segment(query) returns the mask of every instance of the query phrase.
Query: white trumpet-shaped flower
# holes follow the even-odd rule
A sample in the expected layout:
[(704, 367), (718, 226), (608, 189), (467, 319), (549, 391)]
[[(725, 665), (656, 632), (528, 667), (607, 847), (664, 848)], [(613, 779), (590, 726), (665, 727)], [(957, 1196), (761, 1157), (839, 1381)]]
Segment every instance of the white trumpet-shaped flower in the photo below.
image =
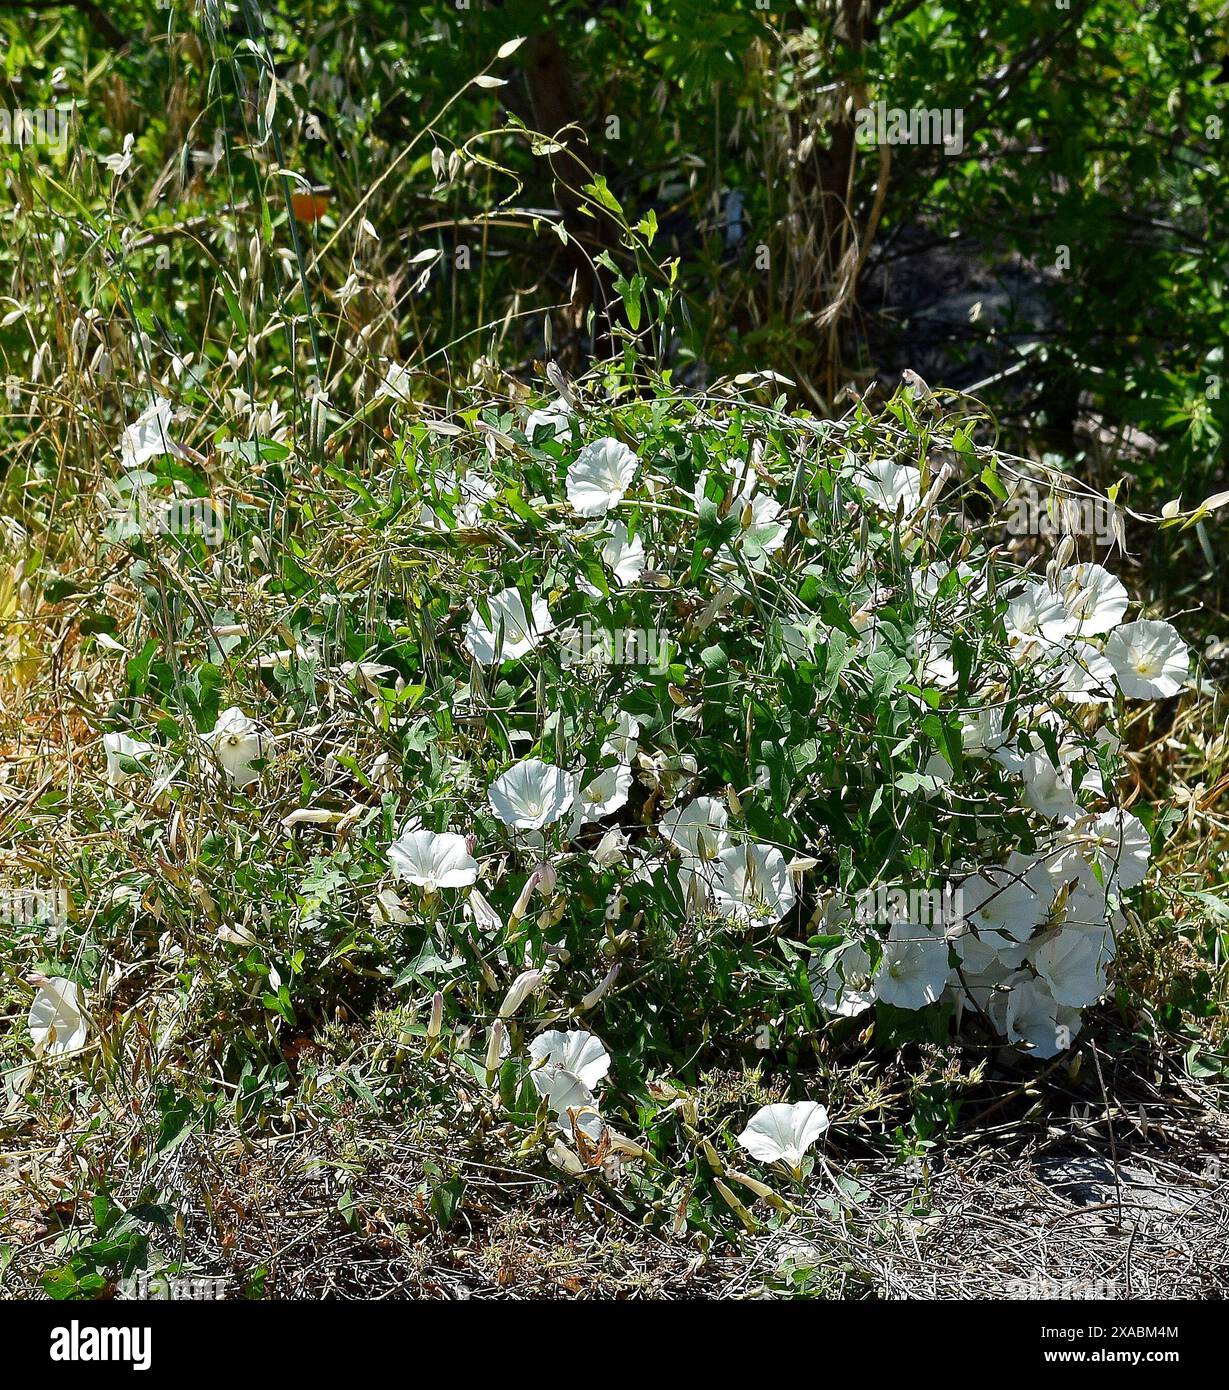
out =
[(1054, 998), (1046, 982), (1021, 972), (1010, 981), (1003, 1008), (1003, 1030), (1012, 1043), (1025, 1045), (1034, 1057), (1041, 1059), (1052, 1058), (1069, 1047), (1080, 1027), (1080, 1011), (1059, 1004)]
[(120, 153), (115, 154), (95, 156), (101, 164), (105, 167), (116, 177), (120, 177), (127, 172), (133, 161), (134, 135), (128, 132), (124, 137)]
[(1095, 1003), (1108, 989), (1108, 967), (1115, 954), (1114, 933), (1106, 926), (1068, 924), (1049, 934), (1031, 953), (1031, 961), (1039, 976), (1045, 980), (1056, 1003), (1074, 1009)]
[(403, 365), (391, 360), (386, 365), (384, 375), (376, 390), (376, 397), (387, 397), (406, 404), (413, 402), (413, 373)]
[(404, 834), (389, 847), (389, 861), (395, 876), (424, 888), (429, 894), (443, 888), (457, 888), (474, 884), (479, 866), (469, 852), (465, 837), (454, 833), (436, 833), (422, 828)]
[(513, 1016), (528, 997), (538, 991), (548, 977), (544, 969), (527, 969), (518, 975), (504, 997), (499, 1010), (499, 1018), (504, 1019)]
[(632, 782), (631, 767), (625, 763), (619, 763), (604, 770), (582, 788), (577, 799), (582, 807), (585, 820), (590, 821), (600, 819), (621, 809), (627, 802)]
[(503, 824), (519, 830), (537, 830), (562, 818), (574, 801), (573, 778), (564, 770), (535, 757), (517, 763), (493, 782), (488, 789), (488, 800), (494, 813)]
[(967, 756), (977, 758), (986, 757), (1002, 746), (1006, 738), (1004, 730), (1005, 721), (1003, 709), (992, 705), (963, 710), (958, 716), (961, 727), (962, 752)]
[(1127, 591), (1121, 581), (1099, 564), (1087, 563), (1070, 566), (1060, 571), (1055, 584), (1067, 612), (1075, 624), (1075, 630), (1083, 637), (1107, 633), (1121, 622), (1128, 605)]
[(1007, 938), (1000, 936), (979, 937), (967, 931), (954, 937), (952, 942), (960, 961), (959, 968), (949, 986), (960, 1001), (984, 1012), (988, 1010), (995, 991), (1011, 973), (1012, 967), (1003, 960), (997, 944), (1006, 942)]
[(574, 1077), (592, 1092), (598, 1089), (610, 1069), (611, 1059), (601, 1040), (586, 1030), (548, 1030), (537, 1036), (529, 1045), (529, 1054), (536, 1064), (531, 1074), (535, 1087), (541, 1095), (548, 1095), (555, 1078), (563, 1072)]
[(738, 1136), (738, 1143), (759, 1161), (766, 1163), (783, 1162), (794, 1174), (799, 1171), (805, 1154), (829, 1128), (829, 1118), (825, 1107), (816, 1101), (803, 1101), (793, 1104), (777, 1103), (761, 1107)]
[(1089, 642), (1077, 641), (1072, 644), (1059, 676), (1062, 696), (1074, 704), (1104, 703), (1113, 697), (1114, 669), (1104, 654)]
[(261, 772), (253, 765), (269, 755), (269, 740), (262, 727), (236, 706), (226, 710), (219, 716), (214, 729), (206, 738), (216, 760), (236, 787), (242, 789), (260, 779)]
[(615, 522), (610, 528), (611, 533), (601, 546), (601, 558), (613, 573), (616, 581), (621, 587), (638, 581), (646, 566), (646, 553), (642, 535), (638, 531), (634, 538), (630, 538), (627, 526), (621, 522)]
[(368, 914), (373, 924), (377, 927), (390, 924), (404, 925), (411, 922), (410, 914), (406, 911), (400, 895), (393, 888), (384, 888), (376, 893), (368, 909)]
[(1161, 621), (1137, 621), (1117, 628), (1108, 636), (1105, 654), (1113, 668), (1124, 695), (1129, 698), (1168, 698), (1177, 694), (1189, 674), (1189, 649), (1171, 624)]
[(897, 920), (891, 925), (873, 985), (875, 998), (897, 1008), (913, 1011), (938, 1002), (951, 976), (948, 941), (942, 929), (936, 926)]
[(1013, 855), (1006, 866), (988, 866), (961, 883), (961, 905), (963, 913), (979, 933), (995, 933), (1015, 941), (1025, 941), (1044, 918), (1049, 908), (1052, 890), (1048, 875), (1043, 868), (1024, 856)]
[[(599, 820), (621, 809), (627, 802), (632, 781), (631, 767), (621, 763), (604, 770), (577, 790), (573, 809), (574, 819), (572, 834), (577, 833), (582, 825)], [(580, 784), (579, 774), (574, 782)]]
[(534, 1063), (530, 1076), (539, 1095), (543, 1097), (563, 1132), (571, 1136), (578, 1113), (595, 1115), (596, 1092), (608, 1072), (611, 1058), (598, 1038), (583, 1030), (550, 1030), (540, 1035), (531, 1043), (529, 1051)]
[(119, 447), (123, 464), (126, 470), (138, 468), (152, 460), (167, 455), (182, 457), (183, 451), (172, 437), (173, 414), (171, 402), (156, 395), (152, 402), (122, 434)]
[(608, 868), (625, 862), (628, 843), (628, 838), (617, 826), (607, 831), (593, 852), (593, 858), (599, 867)]
[(79, 986), (74, 982), (63, 978), (56, 977), (44, 980), (32, 1004), (28, 1018), (28, 1026), (36, 1055), (62, 1055), (77, 1051), (84, 1045), (89, 1029)]
[(1076, 622), (1065, 607), (1061, 597), (1046, 584), (1029, 580), (1021, 592), (1008, 605), (1006, 620), (1008, 642), (1019, 659), (1034, 657), (1039, 646), (1060, 642), (1071, 636), (1076, 629)]
[(465, 913), (477, 930), (487, 935), (502, 929), (503, 921), (499, 914), (479, 890), (474, 889), (467, 897), (464, 908)]
[(618, 710), (615, 721), (615, 727), (605, 738), (600, 750), (602, 756), (613, 756), (621, 763), (630, 765), (637, 751), (637, 737), (640, 732), (640, 723), (634, 716)]
[(685, 861), (706, 861), (714, 859), (731, 843), (727, 832), (728, 812), (724, 804), (711, 797), (699, 797), (665, 816), (660, 827), (660, 834), (680, 851)]
[(844, 945), (828, 967), (824, 969), (821, 957), (815, 957), (809, 969), (809, 981), (817, 1005), (827, 1013), (843, 1017), (853, 1017), (869, 1008), (874, 1003), (871, 962), (868, 953), (858, 941), (850, 941)]
[(869, 499), (882, 510), (894, 516), (903, 501), (905, 515), (912, 513), (921, 501), (920, 471), (911, 465), (899, 464), (889, 460), (877, 460), (865, 466), (856, 476), (856, 480)]
[(1059, 840), (1063, 848), (1056, 863), (1056, 871), (1092, 878), (1091, 869), (1097, 869), (1107, 890), (1126, 890), (1138, 886), (1146, 877), (1151, 855), (1151, 841), (1147, 830), (1137, 817), (1124, 810), (1113, 810), (1077, 823)]
[(1025, 799), (1028, 805), (1049, 819), (1074, 819), (1082, 812), (1066, 765), (1055, 766), (1045, 749), (1038, 749), (1023, 758), (1020, 763)]
[(535, 596), (531, 601), (532, 614), (527, 614), (519, 591), (513, 586), (488, 599), (489, 624), (475, 608), (472, 612), (465, 630), (466, 643), (478, 664), (486, 666), (495, 663), (497, 651), (501, 660), (516, 660), (533, 650), (553, 628), (554, 624), (545, 599)]
[(567, 496), (574, 509), (582, 516), (593, 517), (604, 516), (611, 508), (619, 503), (634, 480), (638, 467), (638, 459), (629, 447), (610, 437), (603, 437), (584, 446), (569, 469), (567, 477)]
[(784, 856), (774, 847), (749, 842), (727, 846), (718, 854), (711, 883), (715, 905), (722, 916), (743, 922), (779, 922), (794, 906), (796, 899), (794, 883)]
[(535, 440), (541, 431), (543, 437), (564, 440), (570, 436), (572, 413), (571, 409), (564, 397), (560, 397), (545, 407), (529, 412), (525, 424), (525, 435), (531, 442)]
[(130, 760), (139, 763), (155, 750), (154, 744), (137, 740), (120, 733), (104, 734), (103, 742), (106, 764), (107, 783), (114, 789), (121, 787), (134, 774), (123, 765)]

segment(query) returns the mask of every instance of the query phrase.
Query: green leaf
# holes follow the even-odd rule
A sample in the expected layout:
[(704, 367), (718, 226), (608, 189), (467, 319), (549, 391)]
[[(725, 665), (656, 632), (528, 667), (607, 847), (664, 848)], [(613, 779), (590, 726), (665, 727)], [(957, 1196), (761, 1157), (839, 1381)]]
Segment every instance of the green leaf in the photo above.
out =
[(980, 477), (980, 481), (995, 497), (1004, 502), (1008, 501), (1009, 495), (997, 473), (997, 465), (992, 463), (983, 468)]

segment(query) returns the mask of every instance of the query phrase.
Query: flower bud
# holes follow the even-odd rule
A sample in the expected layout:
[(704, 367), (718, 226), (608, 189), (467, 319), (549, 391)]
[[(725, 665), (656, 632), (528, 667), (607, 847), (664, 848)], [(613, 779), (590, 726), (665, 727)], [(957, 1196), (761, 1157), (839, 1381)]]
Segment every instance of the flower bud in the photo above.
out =
[(485, 1062), (485, 1069), (489, 1080), (498, 1071), (507, 1034), (507, 1027), (501, 1020), (497, 1020), (489, 1030)]
[(513, 1015), (529, 995), (536, 991), (542, 983), (544, 973), (540, 970), (532, 969), (521, 973), (513, 983), (504, 999), (499, 1011), (499, 1018), (505, 1019)]

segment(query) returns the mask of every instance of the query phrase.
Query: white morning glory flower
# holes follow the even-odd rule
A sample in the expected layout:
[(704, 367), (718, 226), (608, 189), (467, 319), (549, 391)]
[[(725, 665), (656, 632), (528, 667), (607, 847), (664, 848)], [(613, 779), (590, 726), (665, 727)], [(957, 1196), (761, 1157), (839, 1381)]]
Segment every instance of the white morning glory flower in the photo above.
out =
[(395, 875), (432, 893), (441, 888), (456, 888), (474, 884), (479, 866), (469, 853), (465, 837), (454, 833), (436, 833), (422, 828), (404, 834), (389, 847), (389, 863)]
[(527, 615), (521, 595), (515, 587), (510, 587), (489, 599), (490, 625), (486, 623), (477, 609), (473, 609), (465, 630), (465, 641), (474, 657), (481, 665), (488, 666), (495, 662), (497, 647), (502, 660), (517, 660), (534, 649), (553, 628), (554, 624), (545, 599), (536, 596), (532, 598), (532, 617)]
[(84, 1045), (89, 1029), (78, 985), (72, 981), (57, 977), (43, 980), (28, 1015), (28, 1026), (36, 1055), (64, 1055), (78, 1050)]
[(756, 1159), (765, 1163), (783, 1162), (795, 1175), (800, 1170), (804, 1156), (830, 1126), (825, 1106), (815, 1101), (804, 1101), (793, 1104), (770, 1104), (759, 1109), (738, 1137), (738, 1143)]
[(531, 1078), (540, 1095), (548, 1095), (556, 1078), (563, 1072), (573, 1077), (591, 1092), (596, 1091), (608, 1073), (611, 1063), (611, 1057), (598, 1037), (584, 1030), (548, 1030), (539, 1035), (529, 1045), (529, 1054), (537, 1064), (531, 1072)]
[(1031, 952), (1031, 961), (1039, 976), (1045, 980), (1056, 1003), (1074, 1009), (1095, 1003), (1108, 989), (1108, 967), (1115, 954), (1114, 934), (1105, 926), (1067, 924), (1050, 933)]
[(1055, 767), (1046, 751), (1039, 749), (1022, 758), (1020, 766), (1026, 803), (1048, 819), (1074, 819), (1082, 813), (1074, 789), (1074, 785), (1065, 767)]
[(538, 830), (559, 820), (572, 805), (574, 797), (573, 778), (562, 769), (534, 757), (520, 761), (494, 781), (488, 789), (488, 800), (497, 818), (504, 824), (519, 830)]
[(818, 1006), (827, 1013), (843, 1017), (853, 1017), (870, 1007), (874, 1001), (870, 956), (858, 941), (850, 941), (845, 944), (826, 970), (822, 967), (822, 957), (816, 956), (810, 964), (808, 975), (813, 995)]
[(611, 1059), (599, 1039), (583, 1030), (548, 1030), (531, 1043), (529, 1051), (535, 1064), (530, 1075), (536, 1090), (545, 1099), (561, 1130), (571, 1138), (574, 1128), (580, 1128), (594, 1141), (601, 1137), (602, 1124), (596, 1110), (596, 1092), (609, 1069)]
[(565, 440), (570, 436), (572, 411), (568, 403), (560, 396), (551, 404), (543, 408), (531, 411), (526, 418), (524, 433), (532, 443), (537, 437), (540, 431), (544, 432), (544, 437), (559, 440)]
[(184, 452), (172, 437), (173, 411), (169, 401), (156, 395), (151, 404), (141, 413), (136, 421), (125, 429), (120, 440), (120, 451), (125, 470), (137, 468), (154, 459), (167, 455), (182, 456)]
[(753, 567), (758, 569), (762, 562), (761, 557), (776, 552), (784, 546), (789, 527), (778, 520), (783, 510), (782, 504), (765, 493), (757, 491), (752, 494), (744, 492), (741, 505), (745, 507), (748, 501), (750, 509), (749, 517), (743, 514), (744, 525), (739, 538), (745, 550), (755, 551)]
[(1151, 855), (1151, 841), (1147, 831), (1137, 817), (1124, 810), (1113, 810), (1080, 822), (1062, 836), (1060, 843), (1065, 847), (1056, 864), (1056, 872), (1080, 875), (1087, 878), (1094, 867), (1099, 870), (1106, 891), (1126, 890), (1138, 886), (1146, 877)]
[(205, 736), (216, 760), (236, 787), (242, 789), (259, 779), (261, 774), (252, 764), (267, 757), (269, 749), (267, 736), (258, 724), (236, 707), (231, 707), (220, 715), (213, 731)]
[(728, 811), (722, 802), (710, 797), (699, 797), (665, 816), (660, 826), (660, 835), (679, 850), (685, 861), (706, 861), (714, 859), (731, 843), (727, 832)]
[(127, 760), (134, 760), (139, 762), (156, 749), (154, 744), (134, 739), (126, 735), (117, 733), (105, 734), (103, 741), (106, 760), (106, 772), (108, 784), (115, 789), (121, 787), (133, 774), (124, 768), (123, 763)]
[(627, 712), (617, 711), (614, 730), (606, 736), (600, 750), (603, 757), (612, 756), (622, 763), (630, 765), (637, 751), (636, 739), (640, 731), (640, 722)]
[(569, 469), (567, 477), (567, 495), (570, 503), (580, 515), (588, 517), (604, 516), (611, 508), (619, 503), (634, 480), (638, 467), (636, 455), (625, 445), (610, 437), (603, 437), (584, 446)]
[(963, 880), (960, 886), (962, 913), (978, 932), (1001, 934), (1015, 941), (1025, 941), (1044, 919), (1049, 909), (1052, 892), (1048, 874), (1034, 861), (1014, 854), (1006, 866), (990, 866)]
[(920, 683), (949, 688), (956, 683), (958, 676), (954, 662), (950, 655), (951, 644), (947, 638), (931, 630), (927, 625), (918, 624), (911, 637), (911, 649), (919, 664)]
[[(740, 522), (740, 529), (733, 543), (741, 549), (750, 568), (757, 571), (765, 567), (767, 556), (784, 546), (789, 527), (778, 520), (783, 508), (777, 500), (758, 489), (758, 477), (750, 470), (735, 479), (722, 479), (723, 487), (732, 488), (728, 509), (729, 515)], [(709, 472), (703, 470), (693, 493), (693, 501), (698, 511), (704, 504)], [(728, 545), (722, 547), (718, 558), (726, 566), (736, 564)]]
[(544, 969), (527, 969), (518, 974), (505, 996), (498, 1012), (501, 1019), (511, 1018), (527, 998), (538, 991), (549, 977)]
[(1062, 696), (1074, 704), (1106, 703), (1113, 695), (1114, 670), (1107, 658), (1090, 642), (1076, 641), (1069, 647), (1069, 656), (1059, 676)]
[(133, 157), (134, 137), (132, 133), (126, 133), (122, 143), (121, 153), (115, 154), (94, 156), (116, 177), (120, 177), (127, 172), (132, 163)]
[(503, 923), (499, 914), (479, 890), (475, 889), (467, 896), (464, 906), (465, 915), (470, 919), (477, 930), (485, 935), (489, 935), (502, 929)]
[(993, 933), (989, 939), (982, 939), (968, 931), (953, 938), (953, 943), (960, 961), (959, 971), (954, 974), (949, 986), (960, 1001), (984, 1012), (989, 1010), (992, 996), (1015, 967), (1004, 961), (995, 943), (1005, 943), (1008, 938)]
[[(581, 825), (602, 819), (623, 807), (627, 802), (632, 780), (631, 768), (625, 764), (619, 764), (604, 770), (577, 791), (575, 797), (573, 835), (578, 831)], [(578, 774), (574, 782), (579, 783), (580, 779)]]
[(993, 706), (963, 710), (959, 715), (963, 753), (971, 757), (983, 757), (1001, 747), (1005, 740), (1004, 727), (1005, 722), (1003, 709)]
[(1003, 1017), (1003, 1029), (1010, 1041), (1027, 1046), (1031, 1054), (1041, 1059), (1052, 1058), (1068, 1047), (1081, 1026), (1079, 1011), (1058, 1004), (1044, 980), (1031, 978), (1022, 972), (1014, 978), (1006, 995)]
[(376, 391), (376, 397), (387, 397), (402, 403), (410, 403), (413, 399), (413, 375), (410, 370), (400, 364), (390, 360), (387, 365), (385, 374)]
[(1042, 1057), (1057, 1054), (1057, 1005), (1046, 983), (1020, 971), (1011, 981), (1004, 1007), (1004, 1032), (1013, 1043), (1025, 1043)]
[(611, 570), (618, 584), (623, 587), (638, 581), (646, 566), (645, 549), (642, 536), (639, 532), (630, 540), (627, 526), (621, 522), (616, 522), (610, 528), (611, 534), (604, 542), (601, 549), (601, 559)]
[(1018, 659), (1028, 658), (1034, 656), (1039, 645), (1061, 642), (1075, 632), (1076, 624), (1064, 606), (1061, 596), (1053, 591), (1047, 584), (1030, 581), (1008, 605), (1006, 620), (1008, 642)]
[(607, 831), (593, 852), (594, 861), (601, 867), (608, 868), (625, 862), (628, 843), (628, 837), (615, 826)]
[(405, 909), (401, 897), (394, 889), (386, 887), (377, 892), (369, 907), (368, 914), (373, 924), (378, 927), (383, 925), (394, 924), (404, 925), (410, 923), (412, 919)]
[(1058, 574), (1056, 586), (1065, 608), (1075, 624), (1075, 630), (1083, 637), (1107, 633), (1121, 622), (1128, 605), (1127, 591), (1121, 581), (1099, 564), (1087, 563), (1067, 567)]
[(729, 845), (718, 854), (711, 886), (716, 906), (721, 915), (742, 922), (779, 922), (794, 906), (797, 896), (785, 857), (774, 847), (748, 842)]
[(1116, 628), (1107, 639), (1105, 654), (1112, 666), (1124, 695), (1128, 698), (1168, 698), (1178, 693), (1189, 673), (1189, 653), (1186, 645), (1172, 625), (1166, 622), (1142, 620)]
[[(595, 1108), (596, 1098), (595, 1093), (574, 1075), (566, 1070), (559, 1070), (553, 1074), (539, 1092), (546, 1100), (549, 1108), (562, 1132), (571, 1138), (575, 1121), (579, 1120), (582, 1131), (591, 1135), (590, 1127), (582, 1117), (592, 1117), (598, 1115)], [(597, 1135), (592, 1137), (600, 1137), (600, 1127)]]
[(920, 472), (916, 467), (887, 460), (877, 460), (865, 466), (855, 476), (856, 481), (871, 502), (884, 511), (894, 516), (903, 501), (905, 516), (918, 508), (921, 499)]
[(918, 1010), (939, 1000), (950, 978), (948, 939), (941, 928), (898, 920), (892, 924), (874, 980), (874, 994), (878, 1000), (904, 1010)]

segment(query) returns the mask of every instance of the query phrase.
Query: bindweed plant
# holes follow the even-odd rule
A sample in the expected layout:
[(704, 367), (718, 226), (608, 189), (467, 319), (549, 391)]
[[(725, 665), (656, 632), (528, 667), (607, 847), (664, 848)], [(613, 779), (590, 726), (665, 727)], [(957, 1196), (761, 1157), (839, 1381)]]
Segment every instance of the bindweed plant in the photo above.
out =
[[(1078, 1046), (1088, 1010), (1106, 996), (1130, 904), (1169, 825), (1164, 808), (1124, 797), (1123, 722), (1140, 701), (1176, 700), (1192, 673), (1178, 630), (1133, 608), (1114, 570), (1065, 536), (1045, 554), (1010, 529), (1014, 495), (1037, 470), (975, 441), (984, 422), (962, 405), (898, 394), (884, 412), (823, 421), (764, 402), (762, 382), (696, 397), (621, 372), (574, 383), (554, 374), (554, 400), (473, 392), (438, 411), (385, 392), (361, 409), (362, 451), (340, 426), (315, 467), (293, 438), (250, 440), (242, 493), (226, 476), (230, 451), (218, 448), (216, 492), (232, 496), (223, 533), (100, 530), (93, 578), (51, 581), (65, 629), (80, 634), (99, 739), (75, 804), (49, 808), (25, 830), (46, 840), (57, 816), (87, 812), (107, 842), (88, 872), (62, 863), (78, 906), (42, 964), (21, 1087), (51, 1064), (105, 1079), (142, 1035), (149, 1066), (199, 1067), (202, 1049), (233, 1079), (236, 1118), (262, 1124), (287, 1106), (287, 1050), (339, 1018), (379, 1017), (377, 1053), (413, 1096), (457, 1095), (479, 1131), (500, 1120), (521, 1159), (538, 1151), (577, 1178), (668, 1161), (676, 1139), (705, 1156), (724, 1210), (750, 1222), (745, 1193), (784, 1203), (830, 1119), (807, 1090), (824, 1048), (872, 1043), (891, 1051), (955, 1041), (982, 1063), (1000, 1047), (1043, 1061)], [(739, 1082), (741, 1142), (764, 1179), (729, 1168), (733, 1136), (707, 1126), (690, 1088), (701, 1077), (757, 1067)], [(180, 423), (167, 407), (155, 440), (139, 421), (116, 436), (121, 460), (139, 431), (151, 478), (177, 453)], [(118, 981), (148, 968), (157, 982), (127, 1008)]]
[[(454, 1221), (468, 1184), (527, 1173), (676, 1232), (751, 1229), (818, 1195), (842, 1212), (858, 1190), (817, 1148), (887, 1131), (916, 1163), (991, 1068), (1021, 1090), (1104, 1034), (1111, 994), (1130, 1025), (1167, 995), (1123, 982), (1151, 856), (1215, 802), (1216, 787), (1172, 808), (1133, 760), (1144, 723), (1161, 739), (1197, 675), (1173, 615), (1134, 603), (1121, 577), (1127, 530), (1119, 500), (1001, 450), (996, 424), (976, 402), (919, 385), (828, 419), (786, 405), (836, 396), (806, 385), (807, 355), (836, 367), (834, 328), (794, 361), (805, 304), (775, 308), (769, 332), (693, 354), (731, 314), (696, 315), (695, 278), (671, 254), (666, 219), (570, 152), (571, 196), (557, 215), (520, 189), (562, 146), (495, 108), (525, 57), (517, 32), (472, 35), (482, 70), (435, 71), (439, 35), (396, 64), (374, 64), (347, 14), (343, 62), (323, 66), (284, 21), (208, 5), (158, 51), (171, 97), (137, 136), (127, 129), (122, 86), (80, 109), (65, 147), (6, 155), (17, 199), (1, 340), (9, 384), (2, 516), (0, 726), (7, 741), (1, 884), (3, 1120), (65, 1158), (63, 1182), (105, 1204), (57, 1248), (56, 1297), (133, 1277), (145, 1252), (134, 1211), (192, 1213), (181, 1158), (206, 1137), (295, 1139), (306, 1172), (357, 1173), (408, 1137), (417, 1169), (399, 1240)], [(693, 390), (726, 362), (788, 339), (783, 366)], [(1182, 882), (1215, 921), (1209, 854)], [(348, 1189), (331, 1197), (348, 1234), (373, 1219)], [(1192, 533), (1223, 496), (1162, 521)], [(581, 378), (563, 369), (603, 345), (611, 359)], [(546, 267), (538, 299), (525, 298), (519, 266)], [(36, 1208), (70, 1207), (49, 1178)]]

